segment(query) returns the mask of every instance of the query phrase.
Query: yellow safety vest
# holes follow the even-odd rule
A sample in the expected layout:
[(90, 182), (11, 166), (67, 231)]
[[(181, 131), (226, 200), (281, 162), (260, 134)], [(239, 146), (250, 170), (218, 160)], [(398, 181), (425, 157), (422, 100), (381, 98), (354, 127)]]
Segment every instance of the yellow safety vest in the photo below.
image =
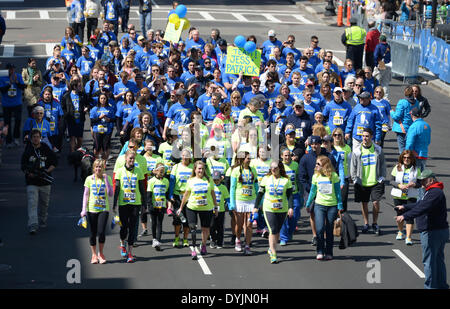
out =
[(347, 39), (346, 44), (349, 45), (361, 45), (365, 43), (365, 41), (366, 31), (362, 28), (358, 26), (352, 26), (352, 27), (345, 29), (346, 39)]

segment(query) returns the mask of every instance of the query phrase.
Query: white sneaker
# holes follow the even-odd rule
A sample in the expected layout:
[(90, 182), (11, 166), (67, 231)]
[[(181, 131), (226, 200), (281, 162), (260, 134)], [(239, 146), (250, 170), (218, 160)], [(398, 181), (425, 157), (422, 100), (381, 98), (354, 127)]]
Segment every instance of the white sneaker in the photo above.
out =
[(240, 240), (238, 240), (236, 239), (235, 247), (235, 251), (240, 252), (242, 251), (242, 248)]
[(402, 240), (403, 238), (403, 233), (400, 231), (398, 231), (396, 238), (396, 240)]
[(317, 254), (316, 259), (319, 260), (323, 260), (324, 259), (324, 255), (322, 254)]

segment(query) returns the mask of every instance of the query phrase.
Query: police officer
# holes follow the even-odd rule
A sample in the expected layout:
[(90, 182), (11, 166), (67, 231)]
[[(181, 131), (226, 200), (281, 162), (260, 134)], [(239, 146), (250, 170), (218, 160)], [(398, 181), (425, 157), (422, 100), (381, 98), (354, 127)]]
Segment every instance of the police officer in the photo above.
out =
[(365, 42), (366, 32), (363, 28), (357, 26), (357, 19), (352, 17), (350, 20), (351, 27), (346, 28), (341, 38), (342, 43), (346, 46), (346, 59), (351, 59), (354, 64), (354, 70), (356, 71), (362, 68), (363, 55)]

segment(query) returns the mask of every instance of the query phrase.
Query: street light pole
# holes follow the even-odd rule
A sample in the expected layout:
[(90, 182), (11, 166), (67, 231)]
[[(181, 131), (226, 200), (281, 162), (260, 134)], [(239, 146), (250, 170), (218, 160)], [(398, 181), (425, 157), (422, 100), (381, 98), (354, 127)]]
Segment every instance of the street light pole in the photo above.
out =
[(325, 9), (324, 15), (327, 16), (336, 16), (336, 14), (335, 9), (336, 9), (334, 5), (334, 1), (332, 0), (327, 0), (328, 3)]

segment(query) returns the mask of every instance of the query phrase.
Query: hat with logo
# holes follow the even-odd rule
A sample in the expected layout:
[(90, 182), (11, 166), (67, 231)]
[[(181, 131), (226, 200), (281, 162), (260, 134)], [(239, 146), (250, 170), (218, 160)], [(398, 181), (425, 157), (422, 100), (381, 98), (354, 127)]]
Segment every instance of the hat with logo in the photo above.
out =
[(310, 143), (312, 144), (316, 143), (317, 144), (321, 144), (322, 142), (322, 140), (320, 136), (314, 136), (314, 135), (310, 137)]
[(275, 37), (276, 35), (275, 30), (272, 29), (268, 31), (268, 36), (271, 37)]
[(285, 135), (289, 135), (291, 133), (295, 133), (295, 130), (293, 129), (288, 129), (285, 131)]
[(213, 172), (212, 177), (213, 180), (218, 180), (222, 178), (222, 174), (221, 172), (216, 170), (216, 171)]
[(296, 106), (300, 106), (304, 107), (304, 102), (302, 100), (296, 99), (294, 102), (293, 106), (295, 107)]
[(371, 97), (370, 93), (366, 91), (363, 92), (359, 95), (357, 96), (361, 99), (370, 99)]

